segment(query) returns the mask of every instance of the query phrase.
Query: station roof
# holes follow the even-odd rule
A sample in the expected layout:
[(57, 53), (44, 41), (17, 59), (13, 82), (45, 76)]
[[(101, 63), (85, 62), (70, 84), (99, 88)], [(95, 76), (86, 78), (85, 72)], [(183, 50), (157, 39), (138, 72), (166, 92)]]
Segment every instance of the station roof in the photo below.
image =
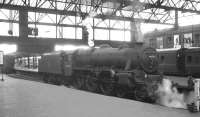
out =
[(200, 12), (200, 4), (199, 0), (3, 0), (1, 1), (0, 2), (0, 6), (5, 9), (13, 9), (35, 11), (49, 13), (55, 13), (67, 15), (76, 15), (81, 16), (84, 20), (84, 18), (89, 16), (91, 17), (95, 17), (104, 19), (108, 18), (109, 19), (119, 19), (123, 20), (136, 21), (152, 23), (173, 24), (175, 23), (175, 11), (180, 11), (183, 13), (189, 12), (190, 13), (195, 13), (199, 14)]

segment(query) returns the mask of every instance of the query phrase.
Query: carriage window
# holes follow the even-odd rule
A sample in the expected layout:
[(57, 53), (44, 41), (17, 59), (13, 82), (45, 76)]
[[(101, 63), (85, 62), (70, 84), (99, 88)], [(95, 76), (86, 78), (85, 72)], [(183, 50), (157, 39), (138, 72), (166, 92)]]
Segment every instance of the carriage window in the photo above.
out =
[(149, 41), (150, 47), (156, 48), (156, 39), (150, 39)]
[(161, 56), (160, 59), (161, 63), (165, 62), (164, 61), (164, 56)]
[(192, 56), (187, 56), (187, 63), (191, 63), (192, 61)]

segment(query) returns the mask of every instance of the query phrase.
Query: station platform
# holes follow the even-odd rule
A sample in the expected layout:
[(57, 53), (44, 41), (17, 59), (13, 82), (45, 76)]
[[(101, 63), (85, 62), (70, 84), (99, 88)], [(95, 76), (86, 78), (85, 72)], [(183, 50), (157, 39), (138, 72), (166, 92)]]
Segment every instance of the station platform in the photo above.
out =
[(78, 90), (65, 87), (66, 86), (57, 86), (34, 81), (30, 81), (22, 79), (17, 79), (4, 75), (5, 81), (0, 81), (0, 117), (199, 117), (200, 113), (191, 113), (187, 110), (170, 108), (157, 105), (148, 104), (131, 100), (125, 99), (120, 99), (120, 98), (101, 95)]

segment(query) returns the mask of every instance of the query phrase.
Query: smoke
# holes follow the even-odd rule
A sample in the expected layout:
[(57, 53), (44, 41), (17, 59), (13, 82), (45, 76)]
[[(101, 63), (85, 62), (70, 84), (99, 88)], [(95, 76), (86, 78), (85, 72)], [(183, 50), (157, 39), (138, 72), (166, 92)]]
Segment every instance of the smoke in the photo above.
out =
[(161, 105), (169, 107), (180, 108), (187, 109), (187, 104), (185, 100), (186, 97), (189, 97), (187, 96), (183, 93), (179, 93), (177, 89), (177, 88), (172, 85), (172, 81), (171, 81), (168, 79), (163, 79), (162, 83), (158, 88), (157, 92), (158, 96), (157, 103)]
[(135, 12), (142, 12), (140, 11), (144, 10), (144, 3), (143, 3), (138, 0), (130, 0), (131, 2), (132, 3), (123, 9), (130, 10), (131, 10)]

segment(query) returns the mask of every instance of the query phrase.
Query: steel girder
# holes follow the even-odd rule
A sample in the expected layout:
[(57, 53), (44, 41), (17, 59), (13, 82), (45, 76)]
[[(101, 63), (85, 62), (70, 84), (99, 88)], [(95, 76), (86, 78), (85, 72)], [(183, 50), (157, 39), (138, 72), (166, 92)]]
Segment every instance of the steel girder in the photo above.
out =
[(147, 22), (151, 23), (155, 23), (174, 24), (175, 20), (175, 10), (185, 12), (196, 13), (200, 14), (200, 1), (198, 0), (0, 0), (0, 7), (5, 9), (18, 10), (23, 10), (25, 9), (29, 11), (36, 12), (49, 13), (66, 15), (79, 16), (81, 16), (83, 20), (87, 17), (93, 17), (105, 19), (115, 19), (133, 21)]

